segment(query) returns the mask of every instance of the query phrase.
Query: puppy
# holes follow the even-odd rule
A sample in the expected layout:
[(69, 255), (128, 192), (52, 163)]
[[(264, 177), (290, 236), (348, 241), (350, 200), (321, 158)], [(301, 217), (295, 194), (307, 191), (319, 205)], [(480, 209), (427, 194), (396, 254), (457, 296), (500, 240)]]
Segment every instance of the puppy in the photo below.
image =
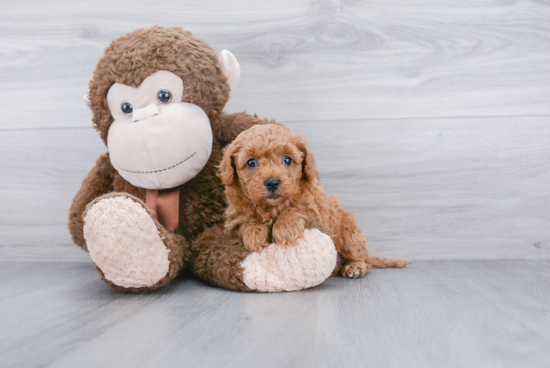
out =
[(273, 242), (279, 245), (294, 245), (307, 228), (317, 228), (331, 237), (339, 254), (339, 261), (331, 275), (341, 274), (345, 278), (363, 277), (370, 268), (405, 267), (409, 262), (369, 256), (365, 237), (351, 214), (345, 211), (334, 196), (328, 196), (321, 187), (314, 157), (308, 149), (304, 138), (277, 124), (264, 124), (255, 126), (243, 132), (225, 149), (218, 174), (226, 188), (225, 192), (228, 202), (225, 227), (228, 233), (236, 234), (242, 237), (245, 248), (250, 251), (260, 251)]

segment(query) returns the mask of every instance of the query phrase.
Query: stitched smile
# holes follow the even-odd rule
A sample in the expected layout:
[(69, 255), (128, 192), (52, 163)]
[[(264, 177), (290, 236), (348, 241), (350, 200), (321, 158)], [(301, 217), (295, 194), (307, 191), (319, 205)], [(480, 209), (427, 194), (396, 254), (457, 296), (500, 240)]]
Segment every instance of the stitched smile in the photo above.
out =
[(117, 170), (119, 170), (131, 173), (144, 173), (142, 174), (155, 173), (165, 171), (173, 168), (182, 164), (191, 158), (196, 154), (196, 152), (194, 153), (179, 163), (176, 164), (167, 168), (162, 169), (158, 170), (150, 171), (133, 171), (120, 168)]

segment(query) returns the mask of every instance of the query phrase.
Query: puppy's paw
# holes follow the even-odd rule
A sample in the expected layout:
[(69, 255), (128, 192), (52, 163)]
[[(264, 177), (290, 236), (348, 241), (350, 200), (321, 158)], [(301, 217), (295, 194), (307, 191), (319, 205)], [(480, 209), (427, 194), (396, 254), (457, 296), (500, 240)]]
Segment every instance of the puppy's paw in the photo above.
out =
[(264, 226), (255, 226), (253, 227), (249, 227), (245, 230), (241, 232), (244, 246), (248, 251), (255, 252), (261, 252), (262, 250), (270, 245), (270, 231), (268, 227)]
[(352, 261), (344, 265), (344, 266), (341, 273), (343, 278), (354, 278), (363, 277), (366, 273), (368, 270), (368, 265), (366, 262), (362, 261)]
[(299, 219), (295, 222), (285, 221), (277, 221), (273, 226), (272, 237), (273, 235), (273, 242), (279, 245), (296, 245), (297, 241), (302, 238), (305, 230), (303, 220)]
[(330, 276), (331, 277), (337, 276), (340, 275), (343, 268), (343, 266), (342, 264), (337, 262)]

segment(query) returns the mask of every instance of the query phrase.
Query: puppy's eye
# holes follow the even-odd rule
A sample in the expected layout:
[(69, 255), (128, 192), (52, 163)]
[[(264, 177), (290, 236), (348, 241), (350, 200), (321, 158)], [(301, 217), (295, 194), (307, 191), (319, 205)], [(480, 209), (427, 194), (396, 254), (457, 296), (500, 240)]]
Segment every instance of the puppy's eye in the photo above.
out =
[(283, 164), (287, 166), (290, 166), (292, 163), (293, 162), (291, 158), (287, 156), (286, 155), (283, 159)]
[(172, 96), (171, 92), (165, 89), (158, 91), (157, 97), (158, 101), (162, 103), (168, 103), (172, 100)]
[(124, 114), (128, 115), (132, 114), (133, 110), (133, 106), (129, 103), (126, 102), (121, 105), (121, 109)]
[(249, 161), (248, 159), (246, 166), (247, 164), (247, 167), (251, 168), (255, 168), (257, 165), (257, 163), (255, 159), (250, 159)]

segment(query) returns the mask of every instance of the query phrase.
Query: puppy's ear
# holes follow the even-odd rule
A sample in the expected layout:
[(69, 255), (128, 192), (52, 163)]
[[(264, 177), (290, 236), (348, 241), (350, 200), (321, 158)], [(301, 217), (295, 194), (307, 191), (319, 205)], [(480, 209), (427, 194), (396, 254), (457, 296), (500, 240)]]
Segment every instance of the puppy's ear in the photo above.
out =
[(318, 177), (318, 173), (316, 169), (316, 163), (314, 155), (311, 153), (307, 147), (307, 142), (303, 136), (299, 134), (295, 134), (295, 142), (298, 148), (303, 152), (304, 156), (302, 163), (302, 176), (304, 180), (309, 181), (314, 179)]
[(236, 182), (237, 178), (237, 172), (236, 167), (233, 160), (235, 155), (239, 152), (240, 146), (236, 142), (232, 142), (232, 143), (225, 147), (223, 151), (223, 157), (221, 162), (218, 167), (219, 171), (217, 175), (225, 186), (230, 186)]

